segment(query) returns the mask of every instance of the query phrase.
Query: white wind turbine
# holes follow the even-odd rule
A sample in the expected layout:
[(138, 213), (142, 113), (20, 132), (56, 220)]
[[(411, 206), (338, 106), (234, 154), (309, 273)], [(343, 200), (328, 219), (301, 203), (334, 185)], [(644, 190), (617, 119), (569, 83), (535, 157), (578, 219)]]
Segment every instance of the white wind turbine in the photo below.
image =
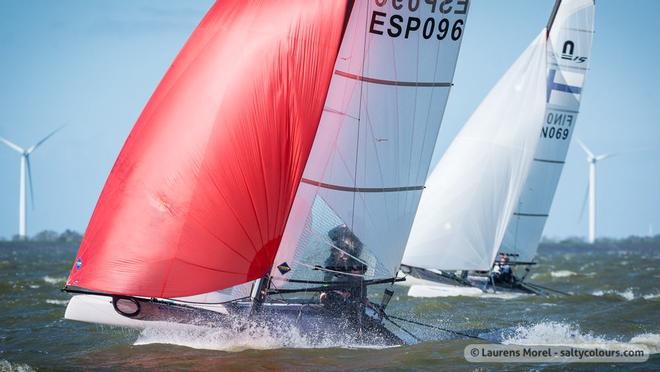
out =
[(590, 150), (579, 138), (577, 141), (587, 155), (587, 161), (589, 165), (588, 201), (589, 209), (588, 222), (588, 242), (592, 244), (595, 242), (596, 228), (596, 164), (597, 162), (608, 158), (617, 155), (613, 153), (603, 154), (596, 156)]
[(34, 207), (34, 200), (32, 180), (30, 161), (30, 157), (31, 153), (57, 132), (63, 128), (62, 126), (52, 132), (32, 146), (26, 149), (21, 147), (2, 137), (0, 137), (0, 141), (2, 142), (10, 148), (16, 151), (21, 155), (20, 159), (19, 198), (19, 229), (18, 233), (19, 239), (25, 239), (26, 235), (26, 167), (27, 169), (27, 176), (30, 188), (31, 203)]

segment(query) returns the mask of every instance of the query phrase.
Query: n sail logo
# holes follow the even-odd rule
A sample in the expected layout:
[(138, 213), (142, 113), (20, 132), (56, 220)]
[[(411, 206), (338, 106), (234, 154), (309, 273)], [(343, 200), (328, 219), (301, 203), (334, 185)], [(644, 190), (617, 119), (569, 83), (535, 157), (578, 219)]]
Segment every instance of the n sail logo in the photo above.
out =
[(578, 56), (574, 56), (575, 43), (571, 40), (567, 40), (563, 45), (561, 59), (568, 60), (572, 61), (576, 63), (584, 63), (587, 59), (587, 57)]

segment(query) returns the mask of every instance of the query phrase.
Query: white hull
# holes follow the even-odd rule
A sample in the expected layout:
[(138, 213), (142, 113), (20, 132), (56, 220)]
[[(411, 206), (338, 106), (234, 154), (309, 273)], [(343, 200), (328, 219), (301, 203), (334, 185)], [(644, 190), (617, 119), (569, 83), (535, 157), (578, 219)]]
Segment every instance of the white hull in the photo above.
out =
[[(165, 327), (169, 328), (176, 327), (195, 327), (197, 326), (179, 323), (163, 321), (148, 321), (126, 317), (118, 313), (114, 308), (112, 298), (107, 296), (80, 294), (72, 297), (67, 306), (65, 313), (65, 319), (83, 322), (139, 329), (157, 327)], [(221, 314), (227, 314), (226, 309), (222, 305), (205, 306), (205, 309), (215, 311)]]

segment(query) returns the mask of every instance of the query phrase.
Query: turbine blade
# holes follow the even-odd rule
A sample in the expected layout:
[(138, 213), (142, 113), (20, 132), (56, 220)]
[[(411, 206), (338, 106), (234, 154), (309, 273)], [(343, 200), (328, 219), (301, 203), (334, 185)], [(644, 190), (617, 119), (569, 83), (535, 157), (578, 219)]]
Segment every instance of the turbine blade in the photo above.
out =
[(6, 145), (12, 149), (22, 154), (24, 151), (24, 149), (8, 140), (3, 137), (0, 137), (0, 141), (1, 141)]
[(65, 124), (56, 129), (39, 141), (34, 145), (29, 148), (28, 148), (26, 152), (29, 154), (32, 152), (47, 140), (56, 133), (62, 129), (67, 125)]
[(30, 161), (29, 154), (25, 156), (26, 158), (27, 173), (29, 186), (30, 194), (31, 206), (33, 210), (35, 206), (34, 201), (34, 196), (33, 183), (32, 178)]
[(594, 159), (597, 161), (605, 160), (605, 159), (616, 156), (620, 155), (620, 153), (606, 153), (608, 154), (603, 154), (595, 157)]
[(587, 184), (584, 195), (580, 211), (578, 219), (578, 222), (581, 222), (586, 208), (588, 198), (589, 186), (588, 184)]
[(616, 155), (620, 154), (623, 155), (628, 154), (632, 154), (642, 152), (652, 151), (659, 150), (660, 148), (660, 147), (656, 146), (655, 147), (651, 146), (647, 147), (642, 147), (628, 150), (622, 151), (621, 151)]
[(594, 156), (593, 154), (583, 142), (578, 138), (579, 139), (576, 139), (579, 144), (585, 152), (590, 158), (594, 158)]
[(600, 155), (596, 157), (595, 158), (596, 161), (604, 160), (605, 159), (616, 156), (632, 154), (643, 152), (652, 151), (659, 149), (660, 149), (660, 147), (641, 147), (639, 148), (631, 149), (629, 150), (621, 151), (614, 153), (608, 153)]

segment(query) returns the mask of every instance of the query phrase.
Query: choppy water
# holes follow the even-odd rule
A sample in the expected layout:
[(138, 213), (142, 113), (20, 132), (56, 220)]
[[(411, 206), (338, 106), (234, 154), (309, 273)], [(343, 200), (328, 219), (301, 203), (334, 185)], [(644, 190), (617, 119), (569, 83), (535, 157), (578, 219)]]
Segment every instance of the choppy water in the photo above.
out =
[(293, 331), (284, 337), (274, 337), (264, 332), (229, 335), (220, 331), (170, 332), (156, 330), (134, 331), (66, 321), (62, 319), (69, 295), (60, 292), (76, 250), (72, 247), (12, 247), (5, 244), (0, 249), (0, 370), (60, 369), (64, 370), (108, 368), (135, 369), (151, 367), (174, 369), (260, 368), (265, 369), (367, 369), (371, 368), (418, 369), (550, 369), (576, 368), (584, 370), (625, 368), (636, 370), (660, 369), (660, 248), (643, 252), (599, 252), (594, 250), (580, 253), (545, 252), (531, 277), (534, 282), (575, 294), (569, 297), (546, 297), (523, 296), (511, 298), (458, 296), (438, 298), (414, 298), (406, 296), (407, 288), (398, 287), (388, 310), (392, 314), (408, 317), (453, 329), (498, 329), (492, 336), (502, 343), (570, 345), (606, 344), (615, 349), (620, 344), (643, 344), (655, 353), (646, 364), (608, 365), (533, 365), (467, 364), (463, 357), (463, 348), (473, 340), (446, 339), (448, 335), (415, 326), (407, 328), (428, 340), (412, 346), (383, 349), (356, 349), (347, 344), (327, 343), (322, 347), (310, 348), (305, 339)]

